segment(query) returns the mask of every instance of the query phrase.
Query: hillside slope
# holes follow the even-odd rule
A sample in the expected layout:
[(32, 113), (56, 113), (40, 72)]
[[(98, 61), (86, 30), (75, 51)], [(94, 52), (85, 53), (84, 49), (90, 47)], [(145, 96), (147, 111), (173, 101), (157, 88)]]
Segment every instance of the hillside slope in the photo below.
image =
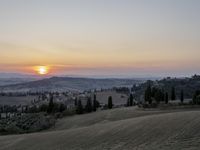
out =
[(55, 126), (52, 130), (60, 130), (76, 128), (94, 125), (95, 124), (102, 124), (110, 122), (117, 121), (134, 118), (160, 114), (167, 113), (183, 111), (182, 109), (166, 110), (141, 110), (136, 107), (128, 107), (124, 108), (120, 108), (108, 110), (100, 111), (98, 112), (81, 115), (77, 115), (72, 117), (68, 117), (58, 120), (56, 125)]
[[(116, 111), (110, 111), (112, 112), (106, 111), (108, 115), (100, 112), (95, 113), (90, 115), (94, 115), (93, 118), (97, 118), (102, 117), (99, 122), (90, 123), (89, 125), (84, 124), (76, 127), (64, 126), (61, 127), (58, 123), (55, 127), (57, 131), (38, 133), (23, 135), (18, 135), (0, 136), (0, 149), (5, 150), (34, 150), (38, 149), (43, 150), (82, 150), (80, 149), (89, 150), (101, 150), (105, 149), (116, 150), (131, 150), (129, 149), (138, 150), (161, 150), (159, 149), (171, 150), (184, 149), (195, 150), (199, 149), (200, 143), (200, 132), (198, 132), (200, 129), (200, 111), (184, 111), (168, 113), (157, 112), (152, 114), (153, 111), (146, 112), (142, 112), (138, 115), (133, 116), (129, 115), (129, 117), (122, 119), (123, 114), (118, 120)], [(121, 113), (123, 111), (127, 114), (131, 114), (133, 110), (129, 109), (120, 109)], [(69, 117), (68, 123), (75, 118), (76, 121), (77, 116)], [(107, 116), (108, 120), (106, 123), (101, 121), (105, 119), (103, 115)], [(79, 116), (77, 117), (80, 119), (85, 119), (85, 115)], [(67, 123), (67, 118), (65, 118), (63, 123)], [(89, 122), (86, 119), (85, 122)], [(84, 120), (79, 121), (84, 122)]]
[(64, 91), (71, 90), (80, 91), (94, 89), (109, 88), (123, 86), (127, 86), (125, 87), (131, 86), (135, 84), (143, 82), (143, 80), (135, 79), (101, 79), (85, 78), (81, 78), (63, 77), (54, 77), (50, 78), (40, 80), (25, 83), (10, 85), (4, 86), (0, 86), (0, 91), (8, 92), (30, 91), (34, 91), (32, 92), (39, 91)]

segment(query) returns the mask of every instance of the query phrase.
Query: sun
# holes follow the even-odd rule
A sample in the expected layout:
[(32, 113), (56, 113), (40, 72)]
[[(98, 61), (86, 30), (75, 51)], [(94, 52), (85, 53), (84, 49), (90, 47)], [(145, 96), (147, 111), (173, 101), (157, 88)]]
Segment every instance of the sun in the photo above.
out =
[(36, 70), (36, 72), (40, 75), (45, 75), (49, 73), (49, 67), (45, 66), (37, 66), (35, 70)]

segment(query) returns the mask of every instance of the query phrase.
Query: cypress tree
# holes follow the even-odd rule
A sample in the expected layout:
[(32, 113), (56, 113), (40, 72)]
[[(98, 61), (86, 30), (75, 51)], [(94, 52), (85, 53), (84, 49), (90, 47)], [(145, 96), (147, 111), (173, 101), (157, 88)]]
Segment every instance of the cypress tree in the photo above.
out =
[(91, 111), (92, 113), (92, 107), (91, 98), (88, 98), (86, 106), (86, 112), (90, 113)]
[(97, 107), (96, 94), (94, 94), (93, 107), (93, 111), (96, 111)]
[(176, 99), (175, 88), (176, 87), (172, 87), (171, 92), (171, 100), (175, 100)]
[(62, 102), (59, 106), (59, 112), (61, 112), (65, 111), (66, 108), (64, 104)]
[(74, 104), (76, 107), (78, 105), (78, 101), (76, 97), (75, 99)]
[(195, 92), (193, 96), (193, 103), (196, 104), (200, 104), (200, 91), (198, 90), (196, 91)]
[(162, 97), (161, 101), (165, 101), (165, 93), (163, 88), (161, 92)]
[(83, 114), (83, 108), (81, 100), (78, 100), (78, 102), (76, 112), (78, 114)]
[(48, 113), (52, 113), (54, 108), (53, 95), (50, 95), (50, 99), (48, 109)]
[(158, 104), (162, 99), (162, 93), (160, 89), (157, 89), (155, 93), (155, 99)]
[(169, 97), (167, 91), (165, 94), (165, 104), (168, 104)]
[(112, 109), (113, 105), (112, 100), (112, 96), (109, 96), (108, 99), (108, 108), (111, 109)]
[(194, 95), (193, 93), (193, 104), (196, 104), (196, 99), (197, 95), (195, 94), (198, 92), (195, 91)]
[(148, 102), (150, 105), (152, 103), (151, 96), (152, 95), (151, 92), (151, 88), (150, 83), (147, 87), (147, 89), (145, 91), (145, 102)]
[(133, 106), (133, 94), (130, 94), (129, 105), (132, 106)]
[(127, 101), (127, 106), (130, 106), (130, 98), (128, 98)]
[(181, 90), (181, 103), (183, 103), (184, 99), (184, 92), (185, 91)]

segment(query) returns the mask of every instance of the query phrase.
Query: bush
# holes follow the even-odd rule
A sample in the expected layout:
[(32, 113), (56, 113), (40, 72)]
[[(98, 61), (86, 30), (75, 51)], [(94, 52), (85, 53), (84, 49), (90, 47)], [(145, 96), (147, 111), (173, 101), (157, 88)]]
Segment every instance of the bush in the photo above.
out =
[(200, 96), (199, 94), (196, 98), (196, 104), (200, 105)]
[(141, 105), (143, 106), (141, 107), (146, 108), (157, 108), (158, 106), (158, 104), (156, 103), (149, 104), (145, 103)]
[(0, 134), (17, 134), (26, 133), (35, 132), (50, 128), (52, 126), (55, 124), (55, 118), (51, 116), (47, 116), (43, 113), (36, 113), (32, 114), (27, 114), (20, 116), (16, 116), (18, 117), (4, 119), (0, 120)]
[(9, 124), (2, 128), (1, 129), (1, 134), (16, 134), (23, 133), (23, 130), (16, 126), (16, 125), (12, 123), (13, 124)]
[(74, 109), (67, 109), (63, 112), (63, 116), (72, 116), (76, 114), (76, 110)]
[(193, 102), (194, 104), (198, 104), (199, 106), (200, 102), (200, 91), (198, 90), (194, 93), (193, 98)]

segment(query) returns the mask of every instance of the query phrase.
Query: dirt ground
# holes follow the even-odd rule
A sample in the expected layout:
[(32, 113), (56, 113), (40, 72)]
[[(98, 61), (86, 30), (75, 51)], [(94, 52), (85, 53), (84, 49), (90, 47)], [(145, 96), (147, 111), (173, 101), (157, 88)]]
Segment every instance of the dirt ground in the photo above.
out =
[(153, 110), (149, 111), (139, 110), (133, 106), (128, 108), (121, 108), (110, 110), (102, 111), (90, 114), (73, 116), (59, 120), (54, 129), (45, 132), (30, 134), (2, 136), (0, 138), (0, 149), (5, 150), (71, 150), (163, 150), (198, 150), (200, 146), (200, 112), (198, 109), (194, 110), (185, 109), (177, 110)]

